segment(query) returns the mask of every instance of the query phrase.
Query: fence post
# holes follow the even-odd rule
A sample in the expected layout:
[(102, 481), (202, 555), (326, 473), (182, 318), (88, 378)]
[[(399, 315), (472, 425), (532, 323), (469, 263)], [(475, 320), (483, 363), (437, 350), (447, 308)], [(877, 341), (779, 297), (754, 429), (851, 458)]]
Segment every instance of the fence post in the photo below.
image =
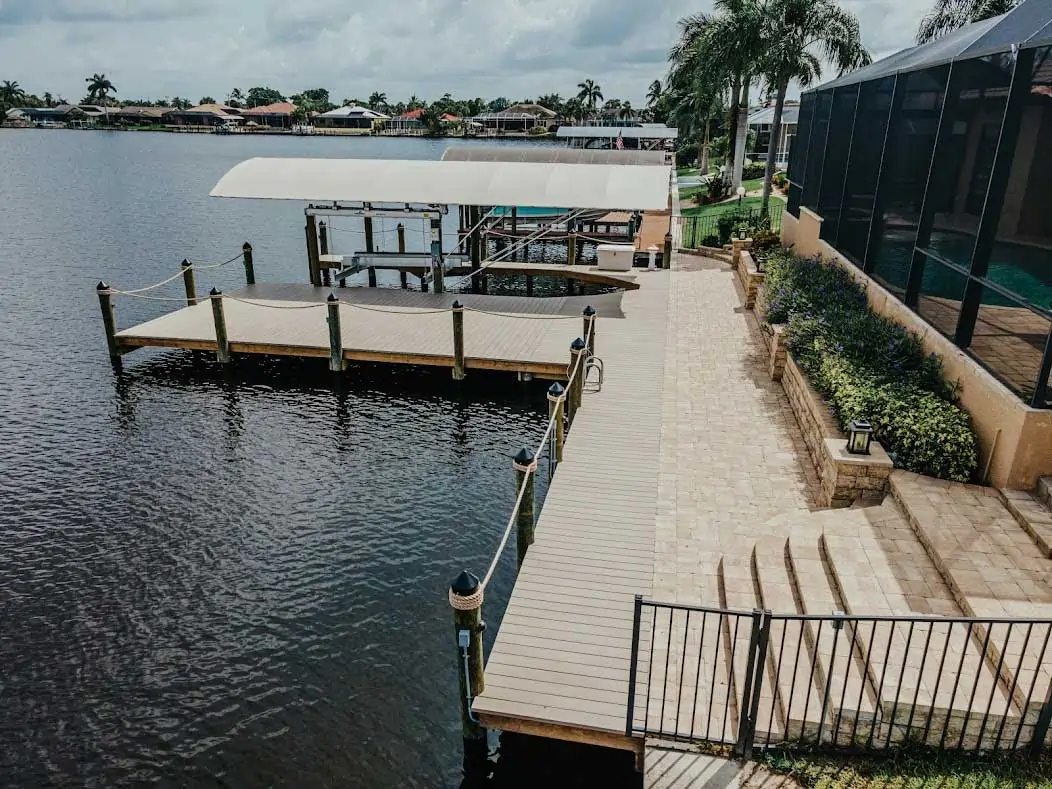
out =
[[(637, 594), (634, 599), (634, 608), (632, 637), (630, 657), (628, 698), (625, 736), (632, 737), (634, 733), (634, 718), (636, 691), (636, 679), (638, 668), (638, 658), (641, 622), (642, 596)], [(644, 720), (642, 729), (646, 730), (648, 721)]]
[(483, 652), (483, 633), (485, 626), (481, 618), (484, 595), (480, 580), (476, 575), (463, 571), (450, 585), (448, 598), (454, 613), (454, 622), (460, 692), (460, 704), (465, 773), (486, 761), (488, 754), (486, 730), (471, 709), (472, 701), (484, 691)]
[(335, 295), (330, 293), (327, 300), (327, 308), (328, 312), (327, 321), (329, 330), (330, 348), (330, 358), (329, 362), (330, 370), (334, 372), (341, 372), (347, 368), (343, 357), (341, 320), (340, 311), (340, 301)]
[(583, 383), (585, 371), (587, 345), (582, 338), (576, 338), (571, 345), (570, 374), (574, 376), (568, 387), (568, 395), (567, 416), (571, 427), (575, 419), (576, 414), (582, 403), (583, 395)]
[(97, 292), (101, 308), (110, 360), (115, 370), (120, 371), (122, 367), (122, 357), (116, 337), (116, 322), (115, 311), (112, 301), (112, 295), (108, 287), (104, 282), (100, 281), (97, 286)]
[(217, 347), (216, 353), (219, 364), (229, 364), (231, 360), (229, 342), (222, 297), (222, 293), (214, 287), (210, 292), (210, 299), (213, 313)]
[(254, 264), (253, 255), (253, 249), (250, 243), (245, 242), (243, 246), (243, 257), (246, 279), (246, 284), (250, 286), (255, 284)]
[(583, 332), (582, 337), (586, 338), (589, 356), (595, 355), (595, 334), (596, 310), (591, 305), (584, 307), (583, 314)]
[(537, 466), (529, 449), (524, 447), (513, 457), (513, 468), (515, 472), (516, 484), (516, 491), (525, 488), (517, 515), (517, 543), (518, 567), (521, 568), (528, 549), (534, 540), (535, 473)]
[(188, 306), (195, 306), (197, 303), (195, 278), (193, 266), (186, 258), (181, 263), (185, 294)]
[(455, 380), (462, 380), (466, 377), (465, 364), (464, 337), (464, 308), (457, 299), (452, 306), (453, 330), (454, 362), (452, 375)]
[(1043, 749), (1044, 741), (1052, 721), (1052, 683), (1050, 683), (1049, 688), (1047, 692), (1045, 701), (1034, 728), (1034, 735), (1030, 747), (1030, 755), (1032, 759), (1037, 759), (1040, 755)]
[(752, 628), (748, 650), (746, 675), (739, 706), (740, 714), (738, 735), (733, 753), (738, 758), (748, 760), (752, 758), (756, 729), (756, 724), (765, 665), (770, 623), (770, 613), (754, 608), (752, 619)]
[(553, 440), (555, 449), (555, 464), (561, 463), (563, 458), (564, 433), (565, 429), (564, 417), (565, 413), (565, 388), (558, 383), (554, 383), (548, 390), (547, 397), (549, 405), (549, 419), (555, 421)]

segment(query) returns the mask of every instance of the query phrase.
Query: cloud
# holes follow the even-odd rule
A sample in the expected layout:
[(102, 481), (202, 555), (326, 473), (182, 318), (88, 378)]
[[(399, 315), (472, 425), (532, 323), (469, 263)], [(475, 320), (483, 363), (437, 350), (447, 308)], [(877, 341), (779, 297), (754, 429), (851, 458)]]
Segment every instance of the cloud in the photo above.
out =
[(77, 23), (86, 22), (154, 22), (196, 16), (206, 12), (209, 6), (206, 0), (0, 0), (0, 25), (20, 25), (40, 23), (49, 21)]

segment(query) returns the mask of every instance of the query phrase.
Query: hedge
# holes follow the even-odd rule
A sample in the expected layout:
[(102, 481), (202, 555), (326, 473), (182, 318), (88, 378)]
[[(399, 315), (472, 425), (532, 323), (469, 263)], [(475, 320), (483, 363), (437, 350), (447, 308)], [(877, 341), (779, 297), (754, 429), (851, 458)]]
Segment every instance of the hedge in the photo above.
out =
[(764, 297), (769, 322), (787, 325), (787, 342), (794, 357), (813, 385), (826, 400), (843, 430), (855, 419), (865, 419), (873, 425), (875, 438), (887, 449), (898, 467), (933, 477), (964, 482), (974, 477), (978, 463), (977, 440), (968, 414), (959, 406), (957, 385), (947, 382), (938, 356), (925, 354), (919, 337), (869, 308), (864, 289), (840, 266), (781, 252), (772, 255), (766, 265)]

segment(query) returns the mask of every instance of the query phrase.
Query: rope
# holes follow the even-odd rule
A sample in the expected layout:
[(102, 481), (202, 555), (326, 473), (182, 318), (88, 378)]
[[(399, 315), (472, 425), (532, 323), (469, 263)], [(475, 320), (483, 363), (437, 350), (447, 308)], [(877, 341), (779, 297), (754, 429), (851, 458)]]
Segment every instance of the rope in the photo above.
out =
[[(110, 294), (117, 295), (127, 296), (144, 300), (179, 303), (186, 304), (186, 298), (163, 297), (143, 295), (135, 291), (123, 291), (110, 288), (108, 291)], [(209, 297), (198, 297), (200, 301)]]
[(454, 610), (467, 611), (472, 611), (478, 609), (482, 605), (484, 598), (484, 586), (480, 585), (475, 592), (468, 596), (464, 597), (457, 595), (450, 588), (448, 591), (448, 598), (451, 606)]
[[(476, 594), (480, 595), (492, 578), (516, 522), (530, 475), (536, 473), (537, 463), (553, 432), (558, 416), (558, 408), (548, 422), (547, 428), (534, 454), (529, 469), (525, 474), (503, 536), (493, 558)], [(576, 355), (576, 361), (568, 377), (568, 381), (563, 393), (556, 402), (565, 402), (567, 395), (576, 377), (581, 371), (581, 366), (587, 354), (587, 350)], [(594, 318), (589, 325), (589, 330), (585, 339), (585, 349), (589, 347), (595, 324)], [(450, 593), (451, 606), (458, 607), (453, 602), (454, 595)], [(460, 598), (459, 601), (465, 601), (473, 598)], [(474, 607), (459, 610), (473, 610)]]
[(464, 312), (470, 312), (514, 319), (531, 320), (575, 320), (579, 318), (579, 315), (573, 315), (569, 316), (563, 315), (539, 315), (519, 314), (499, 312), (483, 310), (475, 308), (464, 307)]
[(220, 263), (207, 265), (191, 263), (189, 266), (181, 267), (179, 271), (170, 277), (152, 285), (126, 291), (111, 289), (111, 292), (129, 296), (155, 289), (167, 284), (184, 275), (184, 272), (188, 270), (207, 270), (219, 268), (229, 264), (244, 257), (243, 252), (228, 260)]
[[(367, 306), (350, 302), (338, 301), (342, 307), (370, 312), (406, 315), (417, 315), (446, 313), (450, 312), (452, 308), (422, 310), (408, 309), (388, 309)], [(224, 294), (223, 298), (244, 303), (258, 307), (280, 309), (311, 309), (328, 306), (328, 302), (309, 304), (284, 305), (262, 302)]]

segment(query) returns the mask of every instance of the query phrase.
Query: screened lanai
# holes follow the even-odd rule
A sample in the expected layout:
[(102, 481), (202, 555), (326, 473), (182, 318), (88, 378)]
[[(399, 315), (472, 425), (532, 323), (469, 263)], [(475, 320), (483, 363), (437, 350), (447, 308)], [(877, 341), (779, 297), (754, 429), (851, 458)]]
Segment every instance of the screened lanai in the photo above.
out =
[(1049, 375), (1052, 357), (1052, 0), (1026, 0), (1010, 13), (963, 28), (929, 44), (908, 49), (802, 95), (799, 128), (790, 163), (789, 212), (799, 219), (801, 206), (822, 217), (821, 237), (899, 298), (1035, 408), (1050, 408)]

